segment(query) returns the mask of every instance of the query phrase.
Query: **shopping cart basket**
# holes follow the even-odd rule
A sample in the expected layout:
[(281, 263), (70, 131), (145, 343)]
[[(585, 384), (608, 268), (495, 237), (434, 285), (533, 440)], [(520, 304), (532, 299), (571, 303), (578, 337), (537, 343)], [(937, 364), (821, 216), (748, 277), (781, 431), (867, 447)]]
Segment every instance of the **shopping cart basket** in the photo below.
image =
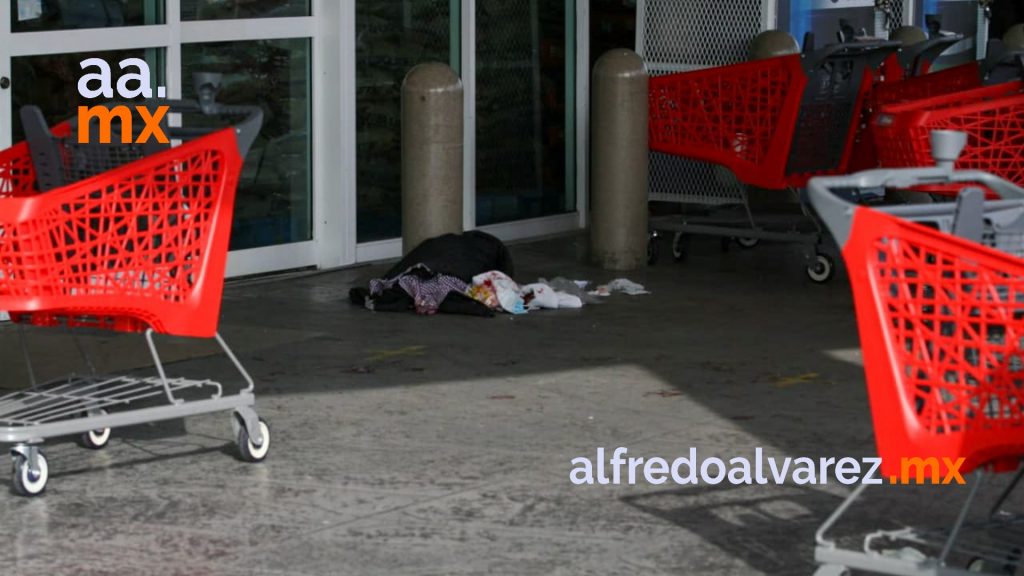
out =
[(740, 211), (711, 215), (653, 218), (650, 226), (654, 232), (675, 231), (674, 247), (679, 258), (685, 234), (702, 234), (741, 238), (748, 247), (760, 239), (801, 242), (807, 246), (808, 275), (819, 283), (832, 278), (832, 259), (819, 251), (821, 232), (803, 202), (799, 191), (814, 174), (843, 173), (849, 161), (852, 142), (875, 69), (901, 45), (896, 42), (854, 43), (832, 45), (804, 55), (793, 55), (652, 78), (650, 82), (650, 149), (656, 152), (715, 163), (731, 171), (743, 186), (790, 192), (800, 206), (799, 214), (755, 214), (746, 191), (737, 200)]
[(875, 82), (867, 99), (862, 114), (862, 121), (857, 133), (850, 168), (852, 172), (876, 168), (879, 164), (875, 134), (871, 128), (875, 123), (877, 117), (886, 106), (971, 90), (980, 87), (982, 83), (982, 72), (979, 63), (974, 62), (934, 72), (907, 76), (901, 76), (894, 80), (887, 76), (881, 81)]
[[(882, 480), (903, 481), (907, 462), (933, 461), (929, 469), (943, 478), (958, 460), (960, 474), (976, 473), (969, 497), (951, 529), (906, 529), (876, 532), (865, 539), (863, 550), (844, 550), (826, 536), (869, 485), (861, 484), (818, 531), (816, 553), (821, 575), (844, 574), (849, 568), (889, 574), (965, 574), (994, 569), (1013, 575), (1024, 547), (1024, 518), (1008, 515), (1001, 508), (1024, 475), (1022, 468), (983, 521), (966, 521), (986, 471), (1016, 471), (1024, 452), (1024, 261), (1019, 256), (1024, 248), (1024, 190), (998, 177), (979, 171), (955, 171), (954, 162), (967, 137), (961, 133), (937, 132), (933, 135), (936, 168), (867, 171), (855, 175), (815, 178), (807, 186), (811, 202), (842, 248), (853, 291)], [(953, 203), (874, 209), (849, 203), (833, 193), (838, 190), (904, 187), (937, 183), (958, 185), (966, 191)], [(982, 187), (1005, 199), (985, 203)]]
[[(951, 130), (967, 132), (969, 138), (967, 147), (957, 163), (960, 169), (990, 172), (1019, 185), (1024, 185), (1024, 82), (1016, 81), (884, 107), (875, 120), (873, 129), (880, 163), (882, 167), (908, 167), (930, 165), (929, 137), (933, 130)], [(920, 189), (933, 193), (954, 193), (957, 189), (931, 185)]]
[[(263, 116), (259, 108), (223, 106), (204, 100), (165, 102), (175, 114), (197, 112), (244, 118), (235, 127), (218, 130), (170, 129), (169, 138), (185, 141), (178, 146), (150, 150), (132, 145), (85, 145), (76, 143), (71, 125), (63, 124), (48, 134), (39, 134), (40, 113), (30, 108), (24, 114), (29, 141), (0, 152), (0, 307), (21, 325), (84, 327), (122, 332), (144, 332), (158, 375), (151, 378), (128, 376), (72, 376), (0, 397), (0, 442), (13, 444), (15, 491), (23, 495), (41, 494), (48, 480), (48, 464), (38, 444), (53, 437), (75, 435), (90, 449), (106, 445), (112, 428), (233, 409), (236, 436), (244, 461), (262, 461), (269, 448), (269, 429), (254, 411), (253, 381), (217, 331), (235, 193), (244, 156), (259, 131)], [(168, 377), (154, 342), (154, 334), (215, 339), (246, 382), (239, 392), (227, 395), (219, 382)], [(61, 185), (41, 193), (43, 174), (61, 180)], [(31, 380), (34, 372), (25, 346)]]

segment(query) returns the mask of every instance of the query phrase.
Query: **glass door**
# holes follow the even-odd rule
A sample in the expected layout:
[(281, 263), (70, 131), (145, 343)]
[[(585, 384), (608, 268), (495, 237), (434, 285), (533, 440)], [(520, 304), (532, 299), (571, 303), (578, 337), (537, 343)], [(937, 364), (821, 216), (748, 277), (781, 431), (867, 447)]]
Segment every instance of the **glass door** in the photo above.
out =
[[(143, 29), (164, 28), (166, 9), (162, 0), (10, 0), (0, 13), (0, 145), (6, 147), (24, 137), (18, 112), (22, 106), (32, 104), (40, 107), (48, 122), (55, 123), (68, 119), (79, 105), (84, 103), (77, 90), (78, 78), (82, 73), (79, 63), (86, 58), (100, 58), (112, 64), (126, 58), (141, 58), (149, 64), (154, 84), (165, 85), (166, 77), (165, 63), (166, 51), (159, 39), (138, 34)], [(100, 38), (111, 36), (112, 30), (116, 30), (122, 41), (104, 43)]]
[(475, 5), (476, 33), (475, 37), (476, 173), (476, 225), (483, 226), (566, 214), (576, 212), (576, 3), (571, 0), (543, 3), (538, 0), (476, 0)]
[[(0, 145), (5, 147), (23, 138), (17, 111), (26, 104), (38, 104), (51, 124), (70, 117), (80, 103), (77, 88), (81, 59), (95, 57), (105, 60), (118, 76), (117, 63), (125, 58), (142, 58), (150, 64), (154, 85), (166, 86), (169, 97), (194, 97), (191, 76), (197, 71), (222, 73), (223, 83), (217, 101), (230, 104), (257, 104), (265, 110), (263, 131), (246, 159), (238, 189), (229, 260), (229, 275), (246, 275), (317, 266), (326, 261), (337, 262), (344, 245), (316, 246), (314, 236), (340, 214), (314, 221), (316, 211), (314, 182), (330, 177), (328, 172), (317, 173), (314, 119), (316, 97), (314, 52), (320, 30), (330, 27), (315, 20), (314, 10), (337, 15), (333, 0), (8, 0), (9, 7), (0, 14)], [(336, 159), (321, 164), (338, 165)]]
[(401, 237), (401, 87), (406, 74), (418, 64), (431, 61), (448, 63), (458, 74), (461, 70), (461, 23), (460, 0), (355, 0), (356, 49), (357, 147), (357, 241), (363, 245)]

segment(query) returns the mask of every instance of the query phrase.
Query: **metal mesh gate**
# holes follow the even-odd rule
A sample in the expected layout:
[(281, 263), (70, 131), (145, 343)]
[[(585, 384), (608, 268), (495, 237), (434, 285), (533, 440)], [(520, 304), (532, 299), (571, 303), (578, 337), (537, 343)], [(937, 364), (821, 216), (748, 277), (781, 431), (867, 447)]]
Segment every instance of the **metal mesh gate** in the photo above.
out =
[[(749, 42), (767, 26), (776, 0), (736, 0), (728, 2), (717, 0), (637, 0), (637, 51), (647, 63), (649, 74), (657, 75), (736, 63), (746, 61)], [(743, 203), (743, 189), (728, 169), (708, 163), (652, 152), (650, 167), (650, 199), (654, 201), (705, 204), (724, 204)]]
[(888, 38), (890, 33), (904, 25), (909, 24), (912, 7), (909, 5), (911, 0), (881, 0), (876, 3), (876, 28), (875, 32), (876, 36)]

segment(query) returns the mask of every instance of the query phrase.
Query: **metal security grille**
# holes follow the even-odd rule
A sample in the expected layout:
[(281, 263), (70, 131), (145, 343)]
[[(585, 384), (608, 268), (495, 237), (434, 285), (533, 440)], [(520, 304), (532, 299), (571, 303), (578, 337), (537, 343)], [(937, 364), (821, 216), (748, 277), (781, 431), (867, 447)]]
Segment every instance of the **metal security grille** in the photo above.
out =
[(911, 12), (910, 0), (880, 0), (876, 5), (876, 26), (875, 35), (888, 38), (889, 34), (910, 21), (909, 16)]
[(539, 203), (537, 198), (543, 166), (540, 55), (540, 25), (538, 0), (481, 0), (477, 5), (477, 153), (478, 223), (491, 223), (508, 220), (519, 211), (522, 204)]
[[(637, 51), (645, 60), (650, 74), (657, 75), (731, 64), (746, 61), (749, 42), (764, 29), (777, 0), (736, 0), (725, 2), (718, 0), (637, 0)], [(650, 199), (654, 201), (705, 204), (730, 204), (743, 202), (743, 189), (729, 170), (716, 165), (658, 153), (651, 153), (650, 172)]]

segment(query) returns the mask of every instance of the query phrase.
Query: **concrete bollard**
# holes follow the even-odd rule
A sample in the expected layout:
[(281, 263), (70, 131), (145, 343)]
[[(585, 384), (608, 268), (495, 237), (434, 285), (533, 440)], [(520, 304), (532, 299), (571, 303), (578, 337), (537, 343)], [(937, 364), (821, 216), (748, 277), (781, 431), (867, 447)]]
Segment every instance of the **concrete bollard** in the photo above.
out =
[(459, 233), (463, 231), (463, 176), (464, 126), (463, 87), (460, 79), (449, 66), (439, 63), (426, 63), (414, 67), (405, 78), (402, 88), (402, 204), (403, 254), (407, 254), (424, 240), (448, 233)]
[(597, 62), (593, 71), (592, 134), (590, 255), (593, 262), (608, 270), (630, 270), (645, 266), (647, 258), (648, 224), (648, 105), (649, 80), (643, 60), (631, 50), (617, 49), (606, 53)]

